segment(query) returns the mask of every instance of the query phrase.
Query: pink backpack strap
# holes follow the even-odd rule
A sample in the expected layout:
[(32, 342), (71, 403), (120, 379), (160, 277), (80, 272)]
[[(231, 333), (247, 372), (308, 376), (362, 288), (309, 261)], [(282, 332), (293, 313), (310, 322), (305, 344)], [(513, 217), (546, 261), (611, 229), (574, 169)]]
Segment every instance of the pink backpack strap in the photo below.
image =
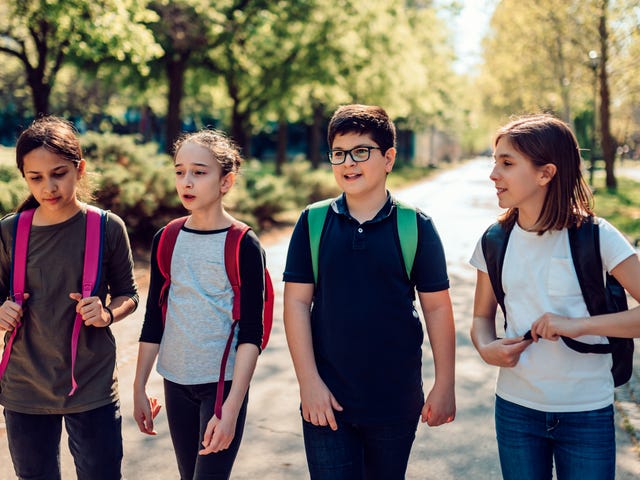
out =
[[(85, 242), (84, 263), (82, 281), (82, 297), (85, 298), (92, 295), (99, 277), (102, 253), (102, 235), (103, 223), (105, 216), (105, 212), (97, 208), (91, 206), (87, 206), (86, 217), (86, 227)], [(80, 332), (83, 322), (81, 314), (76, 314), (73, 327), (71, 342), (71, 374), (72, 388), (68, 395), (70, 396), (74, 394), (78, 386), (74, 374)]]
[[(22, 212), (17, 215), (13, 239), (12, 267), (11, 274), (11, 293), (14, 302), (22, 307), (25, 285), (25, 277), (28, 249), (29, 235), (32, 221), (35, 209), (31, 209)], [(0, 377), (1, 379), (7, 367), (10, 356), (13, 342), (22, 323), (19, 319), (5, 346), (0, 364)]]
[(160, 293), (159, 302), (162, 312), (163, 327), (166, 320), (166, 315), (168, 299), (168, 293), (171, 282), (171, 266), (172, 256), (177, 238), (180, 231), (186, 222), (188, 216), (184, 216), (173, 220), (166, 225), (161, 234), (158, 243), (156, 258), (159, 269), (165, 280)]

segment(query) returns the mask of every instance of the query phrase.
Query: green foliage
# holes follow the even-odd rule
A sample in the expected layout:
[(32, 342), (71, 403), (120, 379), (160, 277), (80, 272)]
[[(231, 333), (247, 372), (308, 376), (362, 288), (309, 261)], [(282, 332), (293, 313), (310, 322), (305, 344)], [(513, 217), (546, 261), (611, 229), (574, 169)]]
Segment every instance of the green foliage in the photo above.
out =
[(281, 222), (290, 220), (289, 216), (293, 210), (296, 214), (306, 205), (317, 200), (337, 195), (339, 191), (331, 173), (326, 170), (312, 170), (310, 163), (305, 161), (296, 162), (286, 165), (281, 176), (274, 176), (272, 165), (266, 165), (255, 160), (248, 163), (243, 167), (234, 187), (225, 200), (227, 207), (237, 216), (258, 229), (264, 228)]
[(0, 165), (0, 183), (2, 186), (0, 189), (0, 213), (3, 215), (8, 212), (13, 211), (18, 204), (27, 196), (28, 191), (25, 183), (16, 167), (13, 165), (8, 165), (3, 162)]
[(616, 190), (610, 190), (604, 187), (605, 181), (602, 175), (596, 176), (595, 209), (597, 215), (607, 219), (611, 223), (626, 234), (633, 241), (640, 238), (640, 182), (632, 180), (628, 178), (618, 177), (618, 185)]
[(135, 136), (128, 135), (100, 134), (90, 132), (82, 136), (81, 141), (89, 170), (95, 172), (95, 182), (97, 186), (94, 194), (97, 205), (113, 211), (125, 219), (131, 235), (141, 242), (149, 242), (156, 230), (165, 224), (167, 219), (183, 212), (180, 202), (175, 193), (174, 176), (171, 159), (168, 155), (158, 153), (158, 145), (151, 143), (137, 145)]

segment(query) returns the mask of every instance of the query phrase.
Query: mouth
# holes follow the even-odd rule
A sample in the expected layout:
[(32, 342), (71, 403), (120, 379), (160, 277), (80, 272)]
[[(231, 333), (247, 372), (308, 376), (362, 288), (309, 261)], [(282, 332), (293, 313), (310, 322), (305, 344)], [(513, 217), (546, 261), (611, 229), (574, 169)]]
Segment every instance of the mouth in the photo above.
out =
[(190, 201), (195, 199), (195, 195), (187, 194), (183, 194), (182, 197), (182, 199), (186, 201)]
[(505, 192), (508, 189), (504, 188), (496, 187), (496, 192), (498, 196)]
[(42, 202), (49, 203), (56, 203), (59, 199), (59, 197), (53, 197), (49, 198), (44, 198), (43, 197)]
[(348, 181), (356, 180), (356, 179), (361, 177), (363, 175), (359, 173), (348, 173), (350, 174), (345, 174), (343, 177)]

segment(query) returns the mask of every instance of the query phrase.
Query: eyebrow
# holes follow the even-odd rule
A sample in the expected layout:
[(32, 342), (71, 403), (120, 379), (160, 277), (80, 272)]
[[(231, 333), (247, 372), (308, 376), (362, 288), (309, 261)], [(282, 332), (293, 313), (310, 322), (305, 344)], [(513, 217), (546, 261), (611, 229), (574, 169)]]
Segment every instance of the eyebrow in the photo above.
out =
[[(60, 165), (56, 167), (55, 167), (49, 171), (53, 172), (57, 172), (61, 169), (71, 168), (67, 165)], [(28, 170), (24, 173), (36, 174), (40, 174), (42, 172), (35, 170)]]

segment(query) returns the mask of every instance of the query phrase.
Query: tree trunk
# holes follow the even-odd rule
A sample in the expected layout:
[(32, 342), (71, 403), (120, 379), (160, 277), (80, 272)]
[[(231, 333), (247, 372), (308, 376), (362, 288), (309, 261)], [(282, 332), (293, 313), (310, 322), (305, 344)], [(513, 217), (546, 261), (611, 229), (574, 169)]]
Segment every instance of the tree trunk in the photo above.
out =
[(309, 158), (313, 169), (317, 169), (320, 166), (322, 157), (321, 152), (322, 124), (324, 120), (324, 105), (320, 103), (314, 103), (312, 124), (310, 128), (309, 137)]
[(184, 81), (186, 66), (187, 56), (180, 55), (175, 58), (169, 58), (167, 62), (167, 73), (169, 85), (166, 133), (166, 138), (165, 151), (170, 154), (174, 143), (181, 133), (181, 103), (184, 93)]
[(288, 129), (288, 123), (284, 115), (281, 115), (278, 123), (277, 146), (275, 170), (276, 175), (280, 176), (282, 173), (282, 169), (283, 165), (287, 162), (287, 151)]
[(240, 111), (237, 101), (234, 100), (232, 111), (232, 115), (231, 136), (241, 150), (243, 158), (249, 159), (251, 155), (251, 136), (250, 132), (251, 130), (248, 113)]
[(42, 68), (33, 68), (27, 64), (25, 65), (27, 72), (27, 81), (31, 90), (35, 118), (36, 117), (49, 114), (49, 98), (51, 91), (51, 85), (45, 81), (43, 70)]
[(608, 0), (603, 0), (601, 5), (602, 9), (599, 21), (599, 31), (601, 54), (600, 83), (600, 106), (601, 128), (601, 138), (603, 155), (605, 164), (606, 178), (606, 187), (612, 189), (617, 189), (617, 182), (614, 172), (614, 164), (616, 148), (616, 142), (612, 135), (610, 128), (610, 96), (608, 84), (608, 75), (607, 71), (608, 55), (608, 37), (607, 20)]

